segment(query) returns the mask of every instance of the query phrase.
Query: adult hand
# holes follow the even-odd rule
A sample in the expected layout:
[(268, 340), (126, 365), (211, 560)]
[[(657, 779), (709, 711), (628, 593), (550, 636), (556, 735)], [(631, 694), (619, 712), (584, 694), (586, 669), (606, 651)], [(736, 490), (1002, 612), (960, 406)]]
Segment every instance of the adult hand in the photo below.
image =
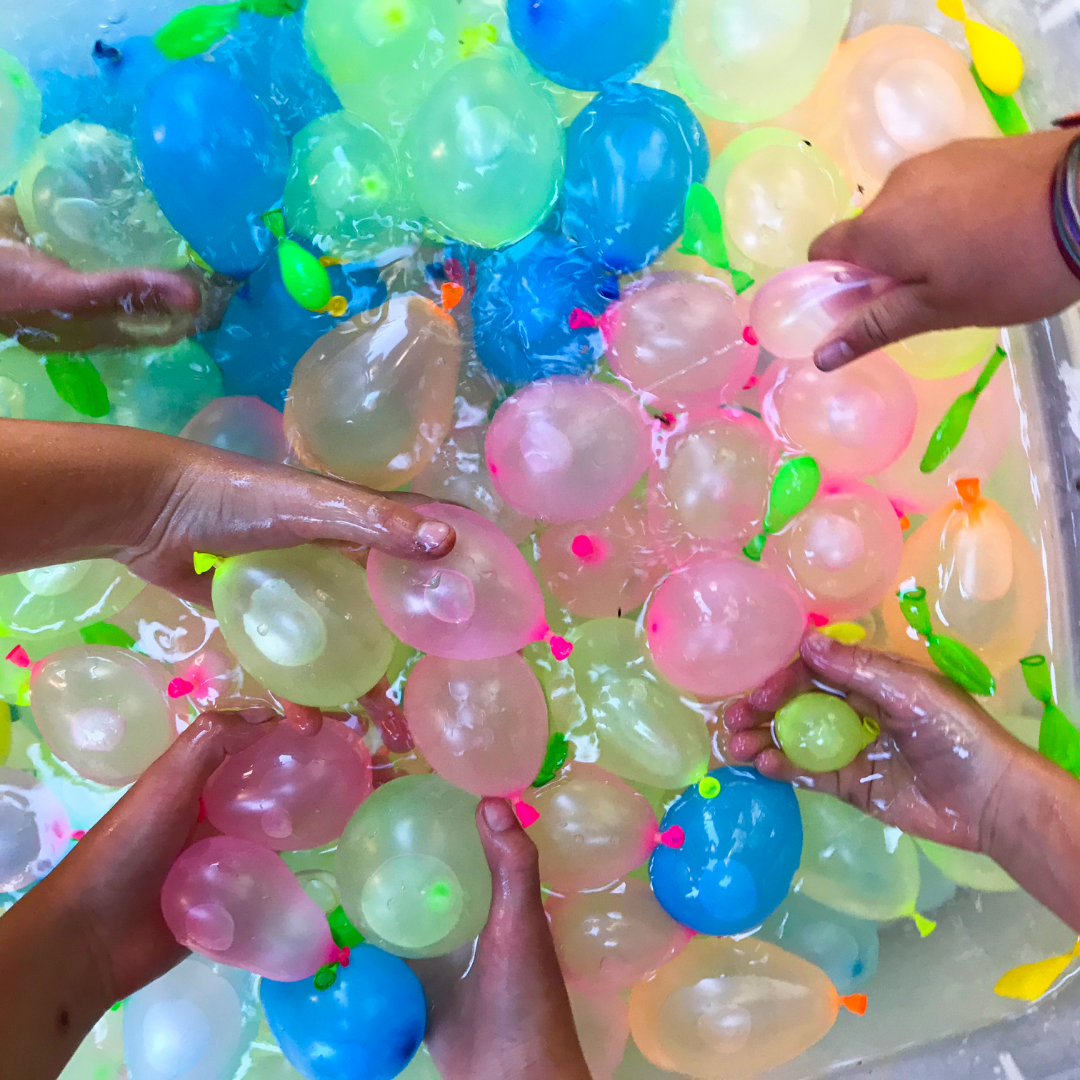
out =
[(1008, 326), (1045, 318), (1080, 300), (1080, 282), (1072, 275), (1055, 243), (1050, 206), (1050, 190), (1055, 170), (1076, 132), (1053, 131), (1009, 138), (959, 141), (902, 163), (890, 175), (880, 193), (859, 217), (840, 222), (821, 235), (810, 248), (810, 259), (846, 261), (894, 278), (900, 285), (851, 314), (819, 348), (814, 356), (820, 369), (831, 370), (873, 350), (923, 332), (968, 326)]

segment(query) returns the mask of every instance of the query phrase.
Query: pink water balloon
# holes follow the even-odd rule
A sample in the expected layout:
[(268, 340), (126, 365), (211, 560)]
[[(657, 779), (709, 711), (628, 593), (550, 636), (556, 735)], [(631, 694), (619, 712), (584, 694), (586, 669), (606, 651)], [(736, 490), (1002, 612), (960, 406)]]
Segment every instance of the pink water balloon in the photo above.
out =
[(786, 359), (811, 357), (815, 350), (849, 314), (897, 285), (892, 279), (847, 263), (832, 261), (814, 261), (784, 270), (764, 284), (755, 296), (750, 309), (751, 326), (762, 347), (778, 357)]
[(489, 659), (521, 650), (525, 645), (544, 636), (546, 629), (541, 591), (523, 556), (504, 533), (475, 511), (447, 504), (434, 503), (416, 507), (419, 514), (451, 524), (458, 536), (453, 551), (438, 560), (422, 562), (404, 560), (373, 550), (368, 560), (368, 583), (376, 608), (390, 630), (405, 643), (424, 652), (451, 659)]
[(727, 284), (716, 278), (677, 272), (663, 272), (634, 283), (602, 319), (609, 365), (651, 404), (659, 408), (677, 411), (720, 404), (732, 400), (752, 375), (759, 350), (744, 333), (745, 323), (736, 294)]
[(814, 457), (825, 474), (857, 480), (878, 473), (897, 459), (912, 441), (918, 407), (909, 376), (885, 352), (875, 352), (832, 372), (820, 372), (811, 359), (778, 360), (769, 367), (760, 384), (761, 414), (776, 437)]
[(182, 853), (170, 869), (162, 890), (161, 904), (166, 923), (180, 944), (211, 959), (279, 981), (295, 981), (313, 976), (320, 967), (334, 959), (337, 953), (325, 915), (308, 895), (282, 860), (265, 846), (233, 837), (218, 836), (199, 841)]
[(181, 437), (222, 449), (274, 462), (284, 462), (289, 454), (289, 445), (284, 433), (283, 414), (257, 397), (245, 396), (231, 396), (214, 399), (190, 420), (180, 433)]
[(531, 667), (521, 656), (516, 653), (484, 660), (451, 660), (430, 656), (420, 660), (407, 678), (404, 695), (404, 709), (415, 744), (435, 770), (454, 785), (478, 796), (516, 797), (533, 782), (543, 763), (548, 739), (548, 710), (543, 690)]
[(795, 589), (778, 575), (746, 560), (702, 558), (694, 561), (667, 578), (654, 593), (645, 617), (649, 646), (658, 669), (675, 686), (710, 700), (741, 694), (761, 684), (794, 658), (808, 618)]
[(279, 724), (273, 732), (249, 748), (227, 758), (209, 780), (203, 793), (208, 819), (221, 832), (277, 850), (305, 850), (323, 846), (338, 839), (355, 811), (372, 790), (371, 756), (362, 740), (338, 722), (327, 718), (317, 735), (302, 734), (286, 723)]
[(544, 787), (527, 790), (522, 799), (539, 811), (540, 819), (527, 830), (539, 850), (541, 880), (560, 893), (603, 887), (643, 864), (658, 842), (657, 818), (647, 800), (624, 781), (596, 765), (575, 761)]
[(863, 483), (844, 481), (826, 481), (811, 504), (782, 532), (769, 540), (762, 564), (790, 577), (810, 611), (831, 621), (847, 621), (865, 616), (878, 604), (890, 589), (902, 559), (904, 540), (899, 517), (889, 500), (879, 491)]
[(632, 489), (651, 461), (651, 423), (635, 397), (608, 383), (568, 376), (558, 376), (527, 385), (503, 403), (494, 416), (485, 443), (487, 463), (497, 492), (508, 504), (529, 517), (555, 523), (592, 519), (612, 507)]
[(614, 617), (633, 611), (643, 603), (663, 572), (663, 562), (653, 550), (643, 500), (625, 499), (607, 512), (589, 521), (568, 523), (553, 526), (541, 534), (538, 541), (539, 572), (554, 596), (573, 615), (586, 619)]
[(590, 994), (617, 994), (629, 989), (676, 955), (691, 939), (693, 932), (672, 919), (657, 901), (648, 882), (626, 877), (606, 889), (549, 898), (546, 907), (563, 974), (571, 989)]

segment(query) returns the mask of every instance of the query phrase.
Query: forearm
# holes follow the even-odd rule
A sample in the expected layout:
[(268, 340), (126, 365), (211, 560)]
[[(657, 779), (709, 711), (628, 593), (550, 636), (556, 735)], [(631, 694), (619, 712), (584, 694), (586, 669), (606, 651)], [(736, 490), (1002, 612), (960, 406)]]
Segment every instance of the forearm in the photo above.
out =
[(89, 937), (78, 918), (42, 883), (0, 918), (0, 1080), (54, 1080), (102, 1014), (111, 1006)]
[(187, 461), (186, 443), (150, 432), (102, 425), (49, 423), (2, 419), (0, 429), (0, 573), (11, 573), (37, 566), (114, 555), (122, 549), (137, 545), (151, 526)]

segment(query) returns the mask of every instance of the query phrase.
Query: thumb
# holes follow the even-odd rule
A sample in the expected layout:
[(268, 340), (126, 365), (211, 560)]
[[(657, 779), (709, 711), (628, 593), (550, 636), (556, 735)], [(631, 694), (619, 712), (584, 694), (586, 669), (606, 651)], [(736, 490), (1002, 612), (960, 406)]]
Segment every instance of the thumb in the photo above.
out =
[(535, 845), (525, 832), (507, 799), (485, 798), (478, 805), (476, 820), (479, 834), (491, 872), (493, 893), (491, 911), (484, 936), (492, 935), (501, 939), (516, 939), (519, 944), (538, 930), (549, 938), (549, 933), (541, 896), (538, 853)]
[(922, 286), (903, 284), (889, 290), (851, 313), (816, 350), (814, 357), (817, 367), (823, 371), (835, 370), (853, 360), (886, 346), (917, 334), (940, 328), (940, 319), (925, 300)]
[(859, 254), (859, 236), (863, 222), (861, 216), (843, 219), (824, 231), (811, 243), (808, 254), (809, 261), (839, 261), (861, 265)]

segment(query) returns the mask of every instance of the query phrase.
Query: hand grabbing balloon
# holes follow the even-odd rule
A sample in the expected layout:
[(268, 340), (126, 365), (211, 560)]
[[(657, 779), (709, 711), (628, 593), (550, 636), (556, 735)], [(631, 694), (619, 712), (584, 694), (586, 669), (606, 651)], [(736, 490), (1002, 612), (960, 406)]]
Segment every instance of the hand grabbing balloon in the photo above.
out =
[(880, 194), (860, 216), (840, 222), (821, 235), (810, 248), (810, 259), (846, 261), (895, 279), (901, 284), (852, 313), (816, 351), (817, 366), (828, 371), (871, 351), (916, 334), (965, 326), (998, 326), (1025, 323), (1057, 313), (1080, 298), (1080, 281), (1073, 277), (1057, 247), (1053, 231), (1049, 193), (1055, 170), (1075, 132), (1054, 131), (1002, 139), (960, 141), (904, 162), (891, 173)]

